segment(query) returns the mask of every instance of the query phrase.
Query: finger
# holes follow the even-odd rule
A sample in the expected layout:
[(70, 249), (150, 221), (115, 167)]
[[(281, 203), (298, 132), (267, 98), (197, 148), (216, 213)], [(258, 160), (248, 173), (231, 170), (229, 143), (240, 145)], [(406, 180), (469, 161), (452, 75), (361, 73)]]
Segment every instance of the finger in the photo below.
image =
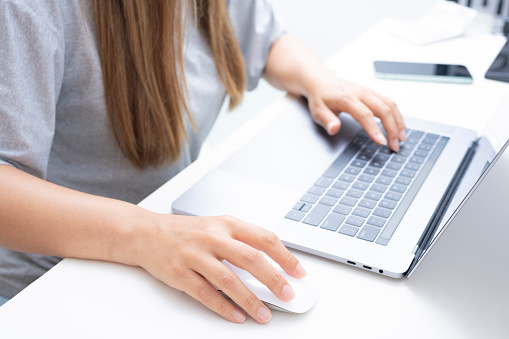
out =
[(337, 134), (341, 127), (341, 123), (339, 119), (336, 114), (329, 109), (325, 103), (322, 102), (310, 104), (309, 108), (314, 121), (324, 128), (329, 135)]
[(284, 301), (290, 301), (295, 297), (295, 293), (293, 289), (286, 279), (275, 269), (273, 265), (269, 263), (261, 251), (254, 248), (240, 241), (235, 241), (229, 246), (224, 246), (218, 251), (220, 256), (226, 259), (232, 264), (250, 273), (270, 290), (275, 296)]
[[(232, 299), (235, 303), (241, 307), (254, 319), (261, 323), (265, 323), (271, 319), (271, 313), (269, 310), (256, 296), (256, 295), (245, 286), (237, 275), (232, 272), (229, 268), (214, 258), (205, 264), (203, 262), (199, 263), (191, 263), (191, 267), (201, 274), (215, 286)], [(200, 267), (193, 268), (195, 264)], [(228, 314), (229, 310), (224, 314)]]
[(400, 141), (406, 141), (406, 125), (405, 125), (403, 117), (399, 109), (396, 104), (391, 100), (383, 95), (376, 93), (377, 96), (383, 101), (395, 112), (394, 116), (399, 134), (398, 134)]
[(399, 150), (399, 132), (396, 121), (395, 116), (396, 113), (382, 100), (375, 95), (370, 95), (363, 98), (364, 103), (367, 105), (374, 114), (376, 116), (381, 120), (387, 135), (388, 142), (389, 148), (396, 152), (400, 151)]
[(374, 114), (365, 104), (358, 100), (348, 102), (347, 112), (351, 114), (361, 125), (368, 134), (372, 140), (381, 145), (387, 145), (387, 140), (376, 122), (374, 118)]
[(205, 306), (231, 322), (242, 323), (245, 319), (244, 313), (223, 297), (209, 282), (196, 272), (190, 271), (189, 275), (186, 280), (184, 291), (192, 297), (200, 302)]
[(291, 276), (297, 278), (304, 278), (307, 274), (305, 270), (298, 260), (284, 245), (281, 241), (274, 233), (263, 228), (237, 219), (236, 227), (232, 228), (232, 237), (255, 248), (256, 249), (264, 252), (278, 264), (280, 265), (283, 270)]

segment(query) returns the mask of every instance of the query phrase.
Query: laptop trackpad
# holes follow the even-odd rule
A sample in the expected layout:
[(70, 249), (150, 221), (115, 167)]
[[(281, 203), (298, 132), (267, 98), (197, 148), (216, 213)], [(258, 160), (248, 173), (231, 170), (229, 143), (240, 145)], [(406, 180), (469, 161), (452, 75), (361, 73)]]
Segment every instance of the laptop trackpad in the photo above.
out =
[(338, 136), (330, 137), (326, 135), (322, 128), (315, 125), (309, 117), (305, 120), (294, 121), (287, 119), (277, 119), (271, 123), (234, 155), (221, 165), (220, 169), (271, 184), (288, 188), (300, 190), (304, 189), (323, 172), (338, 149), (341, 138)]

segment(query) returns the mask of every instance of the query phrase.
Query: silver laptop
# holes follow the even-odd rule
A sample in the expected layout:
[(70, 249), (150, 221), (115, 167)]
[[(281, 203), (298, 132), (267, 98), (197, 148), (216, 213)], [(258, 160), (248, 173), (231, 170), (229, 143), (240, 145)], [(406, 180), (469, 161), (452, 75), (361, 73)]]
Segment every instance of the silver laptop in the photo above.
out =
[(285, 105), (285, 111), (265, 126), (261, 131), (221, 164), (209, 172), (175, 201), (171, 207), (176, 214), (208, 216), (228, 214), (266, 228), (276, 233), (287, 246), (377, 273), (397, 278), (403, 277), (416, 262), (496, 154), (486, 138), (479, 138), (474, 130), (406, 117), (407, 141), (401, 144), (399, 154), (373, 143), (357, 122), (346, 113), (341, 113), (342, 126), (340, 134), (330, 137), (313, 122), (305, 104), (297, 99)]

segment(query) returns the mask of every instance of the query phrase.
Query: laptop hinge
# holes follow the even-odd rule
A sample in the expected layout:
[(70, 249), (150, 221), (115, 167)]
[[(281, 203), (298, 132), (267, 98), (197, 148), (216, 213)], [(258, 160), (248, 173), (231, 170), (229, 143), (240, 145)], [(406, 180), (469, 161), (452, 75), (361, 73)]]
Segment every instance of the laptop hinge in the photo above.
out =
[(414, 258), (407, 272), (407, 276), (412, 271), (419, 261), (426, 250), (430, 245), (438, 228), (441, 223), (444, 216), (452, 201), (454, 196), (472, 161), (479, 145), (479, 138), (472, 143), (472, 144), (465, 154), (460, 164), (446, 190), (419, 240), (413, 251)]

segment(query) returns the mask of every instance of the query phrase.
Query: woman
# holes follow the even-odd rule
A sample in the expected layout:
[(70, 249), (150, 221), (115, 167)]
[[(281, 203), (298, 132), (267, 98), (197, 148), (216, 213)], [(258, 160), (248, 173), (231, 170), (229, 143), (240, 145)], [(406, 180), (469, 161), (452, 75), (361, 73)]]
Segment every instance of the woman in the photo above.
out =
[[(134, 205), (194, 160), (227, 95), (232, 109), (241, 101), (244, 89), (253, 89), (262, 75), (277, 88), (307, 97), (313, 119), (332, 135), (340, 129), (339, 111), (349, 112), (360, 122), (374, 141), (398, 151), (400, 141), (405, 139), (403, 119), (394, 103), (373, 91), (339, 79), (310, 51), (282, 30), (266, 0), (194, 1), (97, 0), (79, 1), (55, 0), (0, 0), (0, 7), (0, 64), (0, 247), (0, 294), (4, 300), (12, 297), (64, 257), (87, 258), (140, 266), (168, 285), (183, 291), (232, 322), (244, 322), (245, 313), (221, 296), (210, 283), (219, 287), (260, 324), (270, 320), (270, 311), (222, 263), (223, 258), (249, 271), (282, 300), (291, 300), (294, 295), (292, 288), (260, 254), (264, 251), (291, 276), (298, 278), (306, 276), (305, 270), (274, 234), (230, 217), (187, 217), (152, 213)], [(375, 115), (381, 119), (387, 134), (387, 140), (374, 120)]]

